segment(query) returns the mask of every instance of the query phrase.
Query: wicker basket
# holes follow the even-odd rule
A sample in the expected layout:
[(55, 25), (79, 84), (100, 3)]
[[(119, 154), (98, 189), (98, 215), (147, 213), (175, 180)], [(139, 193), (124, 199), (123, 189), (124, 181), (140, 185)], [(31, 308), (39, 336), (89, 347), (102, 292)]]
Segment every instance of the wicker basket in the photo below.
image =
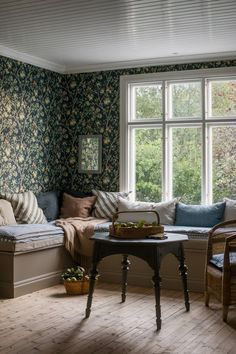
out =
[(89, 280), (87, 279), (83, 279), (85, 280), (70, 281), (64, 280), (64, 284), (67, 294), (72, 295), (79, 295), (88, 294), (89, 288)]
[(160, 235), (160, 239), (164, 234), (164, 227), (158, 223), (160, 223), (160, 220), (159, 215), (156, 211), (152, 210), (148, 210), (143, 211), (139, 210), (140, 211), (129, 211), (128, 213), (135, 213), (141, 212), (144, 213), (144, 212), (151, 213), (149, 212), (155, 213), (155, 214), (157, 218), (157, 226), (147, 225), (142, 226), (144, 227), (133, 227), (135, 226), (130, 227), (120, 226), (117, 229), (115, 222), (118, 218), (118, 215), (122, 213), (127, 213), (127, 212), (126, 211), (122, 212), (117, 212), (117, 213), (113, 215), (112, 225), (109, 228), (110, 235), (118, 238), (131, 239), (136, 239), (145, 238), (149, 236), (156, 235)]

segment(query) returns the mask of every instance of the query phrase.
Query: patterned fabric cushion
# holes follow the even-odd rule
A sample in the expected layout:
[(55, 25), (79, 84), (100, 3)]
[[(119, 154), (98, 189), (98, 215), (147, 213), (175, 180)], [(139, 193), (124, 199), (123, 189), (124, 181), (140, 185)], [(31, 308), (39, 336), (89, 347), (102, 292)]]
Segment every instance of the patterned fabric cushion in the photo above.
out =
[[(224, 261), (224, 254), (220, 253), (222, 254), (217, 254), (213, 255), (211, 261), (210, 259), (210, 263), (221, 270), (223, 269)], [(236, 265), (236, 252), (232, 252), (231, 254), (230, 252), (229, 260), (231, 264), (231, 267), (235, 267)]]
[(10, 202), (12, 206), (13, 210), (17, 223), (36, 224), (47, 223), (47, 221), (43, 213), (43, 212), (38, 206), (37, 200), (35, 195), (30, 191), (29, 191), (17, 194), (12, 194), (8, 193), (0, 195), (1, 198), (6, 200)]
[(113, 214), (117, 212), (118, 210), (118, 199), (119, 197), (126, 198), (128, 197), (129, 193), (125, 192), (108, 192), (96, 190), (92, 190), (93, 195), (97, 196), (97, 200), (95, 204), (94, 216), (98, 218), (107, 218), (111, 220), (113, 216)]

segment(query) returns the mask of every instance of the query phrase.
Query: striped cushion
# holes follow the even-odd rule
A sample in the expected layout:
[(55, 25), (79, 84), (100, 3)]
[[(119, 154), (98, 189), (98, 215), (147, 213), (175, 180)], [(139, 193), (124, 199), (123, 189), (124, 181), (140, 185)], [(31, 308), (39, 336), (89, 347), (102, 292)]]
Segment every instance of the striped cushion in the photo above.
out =
[(129, 193), (125, 192), (107, 192), (96, 190), (92, 190), (93, 195), (97, 196), (97, 200), (95, 204), (94, 216), (98, 218), (106, 218), (111, 220), (113, 216), (113, 214), (117, 212), (118, 210), (118, 199), (119, 197), (126, 198), (128, 197)]
[(33, 192), (30, 191), (22, 193), (16, 194), (5, 193), (7, 194), (1, 194), (0, 197), (10, 202), (12, 206), (13, 210), (17, 223), (36, 224), (47, 223), (47, 221), (44, 215), (42, 210), (38, 206), (37, 200)]

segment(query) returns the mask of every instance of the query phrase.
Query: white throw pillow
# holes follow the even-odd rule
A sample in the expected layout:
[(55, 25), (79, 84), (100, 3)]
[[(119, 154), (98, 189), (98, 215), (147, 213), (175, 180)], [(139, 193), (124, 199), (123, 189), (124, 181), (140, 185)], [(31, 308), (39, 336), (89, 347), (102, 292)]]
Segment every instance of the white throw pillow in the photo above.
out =
[[(150, 210), (157, 211), (160, 217), (160, 223), (163, 224), (170, 224), (170, 225), (174, 224), (175, 216), (175, 207), (178, 200), (177, 198), (167, 202), (156, 203), (140, 202), (139, 201), (135, 202), (131, 201), (121, 198), (119, 198), (118, 203), (118, 212), (127, 212), (119, 215), (118, 220), (120, 222), (137, 222), (144, 219), (147, 223), (151, 223), (157, 220), (155, 213), (149, 213), (145, 212)], [(129, 211), (140, 211), (136, 213), (129, 213)]]
[(236, 219), (236, 200), (233, 200), (228, 198), (224, 198), (224, 200), (226, 203), (226, 205), (224, 215), (224, 221), (234, 219)]
[(179, 202), (180, 198), (173, 198), (175, 199), (165, 202), (156, 203), (154, 209), (159, 213), (160, 219), (161, 224), (173, 225), (175, 221), (176, 204)]

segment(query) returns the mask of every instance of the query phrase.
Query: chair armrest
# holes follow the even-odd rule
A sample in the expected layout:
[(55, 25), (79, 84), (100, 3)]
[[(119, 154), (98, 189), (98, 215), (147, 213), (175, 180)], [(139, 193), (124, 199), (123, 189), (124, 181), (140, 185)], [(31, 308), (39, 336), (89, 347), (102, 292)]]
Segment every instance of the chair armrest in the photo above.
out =
[[(207, 263), (209, 262), (212, 256), (213, 250), (213, 243), (215, 246), (218, 242), (219, 245), (221, 242), (222, 246), (226, 241), (226, 239), (234, 239), (235, 236), (234, 235), (228, 236), (227, 235), (227, 231), (224, 233), (223, 231), (219, 233), (215, 232), (219, 229), (227, 229), (227, 227), (235, 225), (235, 233), (236, 236), (236, 219), (232, 219), (217, 224), (209, 231), (208, 236), (207, 255)], [(230, 233), (234, 232), (234, 231), (230, 230), (228, 232)], [(225, 259), (228, 257), (227, 256), (223, 258)], [(225, 251), (223, 250), (222, 250), (223, 252)]]
[(226, 220), (228, 221), (221, 222), (215, 225), (209, 232), (209, 233), (213, 233), (216, 229), (235, 224), (236, 227), (236, 219), (232, 219), (230, 220)]

